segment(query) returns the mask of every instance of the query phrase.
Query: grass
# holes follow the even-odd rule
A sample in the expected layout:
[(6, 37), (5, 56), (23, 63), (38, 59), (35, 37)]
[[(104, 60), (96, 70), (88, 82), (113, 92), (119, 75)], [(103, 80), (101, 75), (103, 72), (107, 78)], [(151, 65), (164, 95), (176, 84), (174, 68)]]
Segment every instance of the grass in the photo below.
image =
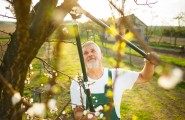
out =
[[(185, 67), (185, 62), (184, 58), (178, 58), (165, 55), (162, 55), (160, 54), (158, 55), (161, 60), (168, 63), (176, 65), (183, 67)], [(126, 47), (125, 49), (124, 47), (124, 52), (127, 54), (133, 54), (131, 55), (142, 57), (141, 55), (134, 50), (129, 48), (130, 47)], [(106, 43), (105, 47), (106, 45), (106, 49), (107, 48), (110, 50), (112, 50), (113, 46), (113, 44), (110, 44)], [(97, 42), (99, 46), (100, 45), (102, 47), (103, 47), (101, 43), (99, 42)]]

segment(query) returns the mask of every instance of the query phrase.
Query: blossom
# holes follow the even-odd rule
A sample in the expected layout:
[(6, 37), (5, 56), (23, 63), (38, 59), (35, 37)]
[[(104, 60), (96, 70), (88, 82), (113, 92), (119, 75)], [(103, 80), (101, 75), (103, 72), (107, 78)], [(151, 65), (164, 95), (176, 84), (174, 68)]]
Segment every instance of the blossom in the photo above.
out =
[(100, 105), (94, 109), (96, 110), (94, 111), (99, 111), (103, 110), (103, 107), (104, 106)]
[(35, 116), (44, 117), (45, 115), (46, 108), (44, 103), (34, 103), (32, 107), (31, 107), (27, 110), (27, 114), (31, 116)]
[(97, 118), (100, 114), (100, 112), (95, 112), (95, 116), (97, 116)]
[(129, 32), (125, 34), (124, 38), (128, 40), (132, 40), (134, 38), (134, 34), (131, 32)]
[(102, 112), (99, 117), (101, 118), (99, 119), (103, 118), (104, 114)]
[(20, 93), (16, 92), (12, 97), (12, 104), (14, 105), (18, 103), (19, 101), (20, 103), (21, 97)]
[(106, 111), (110, 110), (110, 106), (109, 106), (105, 104), (104, 107), (104, 111)]
[(29, 65), (30, 69), (34, 69), (33, 68), (32, 64)]
[(84, 110), (83, 113), (83, 115), (87, 115), (88, 111), (89, 110)]
[(182, 79), (183, 73), (181, 69), (177, 68), (173, 69), (171, 72), (171, 74), (167, 75), (162, 75), (158, 80), (158, 85), (165, 89), (171, 89), (175, 88), (175, 87), (178, 83), (182, 81)]
[(67, 113), (64, 111), (61, 113), (64, 115)]
[(54, 109), (54, 111), (57, 107), (56, 105), (57, 101), (54, 99), (50, 99), (48, 102), (48, 106), (50, 109)]
[(93, 115), (92, 114), (88, 114), (87, 118), (88, 116), (88, 119), (92, 119), (93, 117)]
[(119, 33), (118, 32), (115, 26), (113, 25), (111, 25), (109, 29), (108, 27), (106, 30), (106, 32), (113, 36), (115, 36)]
[(113, 94), (112, 90), (107, 90), (106, 96), (110, 98), (114, 97), (113, 96)]

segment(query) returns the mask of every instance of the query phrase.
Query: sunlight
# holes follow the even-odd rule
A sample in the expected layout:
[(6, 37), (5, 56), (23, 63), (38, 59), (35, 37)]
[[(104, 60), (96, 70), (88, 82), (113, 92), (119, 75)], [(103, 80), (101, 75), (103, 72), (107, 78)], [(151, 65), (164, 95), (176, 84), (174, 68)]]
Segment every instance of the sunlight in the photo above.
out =
[[(83, 0), (79, 0), (78, 2), (84, 10), (85, 10), (91, 14), (95, 17), (99, 19), (104, 19), (104, 20), (108, 19), (108, 18), (113, 16), (114, 13), (114, 17), (118, 17), (119, 16), (117, 11), (113, 10), (115, 9), (111, 10), (111, 6), (110, 8), (108, 0), (89, 0), (85, 1)], [(83, 15), (82, 16), (80, 19), (77, 20), (81, 22), (85, 22), (90, 19), (88, 19), (88, 18)], [(70, 14), (69, 16), (68, 14), (65, 19), (66, 20), (70, 20), (71, 18)], [(120, 3), (121, 1), (120, 0), (115, 3), (118, 4), (118, 6), (122, 5)]]

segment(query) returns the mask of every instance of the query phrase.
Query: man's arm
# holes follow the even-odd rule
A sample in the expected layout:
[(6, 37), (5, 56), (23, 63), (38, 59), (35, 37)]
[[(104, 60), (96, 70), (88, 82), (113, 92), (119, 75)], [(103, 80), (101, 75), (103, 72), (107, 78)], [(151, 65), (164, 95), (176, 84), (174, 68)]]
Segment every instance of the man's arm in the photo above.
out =
[(155, 66), (154, 65), (158, 64), (160, 62), (159, 58), (158, 58), (156, 53), (154, 52), (150, 52), (152, 53), (148, 53), (146, 57), (148, 58), (143, 60), (145, 61), (145, 63), (144, 67), (140, 73), (138, 79), (136, 80), (136, 84), (144, 83), (152, 79), (154, 72), (154, 68)]
[(154, 72), (154, 64), (151, 62), (145, 59), (144, 58), (145, 63), (144, 67), (140, 73), (139, 76), (136, 81), (136, 84), (139, 84), (144, 83), (152, 79)]

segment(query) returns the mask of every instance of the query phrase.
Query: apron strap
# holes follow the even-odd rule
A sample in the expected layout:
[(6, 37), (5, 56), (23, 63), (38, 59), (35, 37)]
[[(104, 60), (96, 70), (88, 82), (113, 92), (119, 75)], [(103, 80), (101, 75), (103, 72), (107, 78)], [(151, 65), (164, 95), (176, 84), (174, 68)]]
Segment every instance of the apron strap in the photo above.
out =
[(111, 70), (108, 69), (108, 75), (111, 80), (112, 80), (112, 74)]

